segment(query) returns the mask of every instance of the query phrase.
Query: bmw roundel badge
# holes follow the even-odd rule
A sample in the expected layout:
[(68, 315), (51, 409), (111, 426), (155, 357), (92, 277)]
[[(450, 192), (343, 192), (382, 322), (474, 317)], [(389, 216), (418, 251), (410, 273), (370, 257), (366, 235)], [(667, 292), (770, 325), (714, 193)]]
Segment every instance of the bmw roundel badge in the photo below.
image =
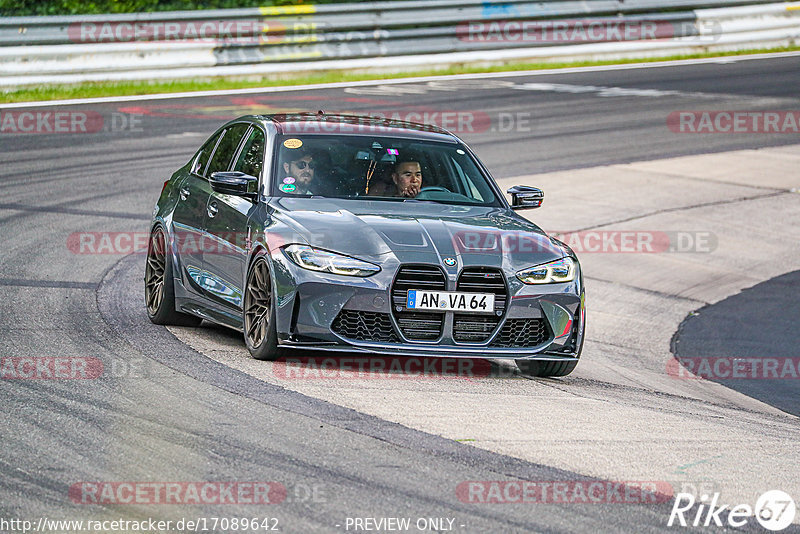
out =
[(456, 265), (456, 260), (453, 258), (444, 258), (443, 262), (444, 262), (445, 265), (451, 267)]

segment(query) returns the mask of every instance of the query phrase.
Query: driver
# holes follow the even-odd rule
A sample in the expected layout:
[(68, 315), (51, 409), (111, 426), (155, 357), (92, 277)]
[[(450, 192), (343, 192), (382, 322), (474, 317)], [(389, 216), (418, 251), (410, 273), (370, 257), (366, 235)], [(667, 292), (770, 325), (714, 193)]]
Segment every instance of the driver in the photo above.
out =
[(312, 190), (316, 169), (319, 163), (316, 152), (302, 148), (292, 152), (292, 160), (283, 163), (284, 175), (282, 191), (286, 185), (290, 186), (284, 191), (296, 194), (313, 194)]
[(416, 197), (419, 193), (422, 187), (422, 173), (419, 161), (401, 161), (396, 164), (395, 169), (391, 176), (396, 188), (396, 192), (397, 196), (412, 198)]

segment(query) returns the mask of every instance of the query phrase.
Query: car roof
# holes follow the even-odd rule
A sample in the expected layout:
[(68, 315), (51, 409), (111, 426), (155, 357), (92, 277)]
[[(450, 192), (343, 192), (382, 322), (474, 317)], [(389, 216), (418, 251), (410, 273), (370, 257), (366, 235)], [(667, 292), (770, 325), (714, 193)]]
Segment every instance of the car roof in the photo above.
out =
[(436, 126), (371, 116), (318, 113), (297, 113), (258, 115), (246, 117), (250, 119), (273, 123), (280, 134), (311, 135), (348, 135), (352, 136), (375, 135), (456, 143), (461, 142), (456, 136), (446, 130)]

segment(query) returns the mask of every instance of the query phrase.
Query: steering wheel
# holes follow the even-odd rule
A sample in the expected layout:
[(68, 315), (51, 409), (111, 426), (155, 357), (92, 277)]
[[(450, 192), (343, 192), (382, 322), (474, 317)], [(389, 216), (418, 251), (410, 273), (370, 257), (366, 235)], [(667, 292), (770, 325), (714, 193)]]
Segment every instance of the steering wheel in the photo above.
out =
[(444, 187), (440, 186), (427, 186), (429, 187), (425, 187), (421, 188), (419, 194), (424, 193), (422, 192), (437, 191), (450, 193), (451, 191)]

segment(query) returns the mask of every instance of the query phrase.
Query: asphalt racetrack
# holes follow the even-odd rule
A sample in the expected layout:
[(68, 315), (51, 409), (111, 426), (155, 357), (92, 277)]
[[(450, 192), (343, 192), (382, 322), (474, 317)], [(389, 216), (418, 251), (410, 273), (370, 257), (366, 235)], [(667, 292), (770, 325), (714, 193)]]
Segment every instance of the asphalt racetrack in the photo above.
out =
[[(409, 531), (470, 532), (604, 532), (723, 531), (723, 527), (681, 528), (666, 526), (677, 494), (718, 495), (720, 504), (753, 506), (766, 490), (783, 490), (800, 503), (800, 382), (790, 377), (758, 379), (690, 378), (673, 357), (798, 359), (798, 271), (800, 267), (800, 134), (789, 130), (703, 133), (682, 132), (675, 113), (713, 111), (762, 113), (800, 110), (800, 55), (765, 59), (728, 58), (687, 64), (530, 75), (519, 74), (184, 98), (46, 106), (0, 106), (0, 223), (4, 240), (0, 264), (3, 411), (0, 518), (26, 520), (205, 520), (206, 531), (234, 532), (209, 518), (259, 518), (283, 532), (396, 532), (388, 518), (410, 518)], [(273, 363), (249, 360), (240, 335), (206, 323), (198, 329), (158, 327), (148, 322), (143, 303), (144, 254), (134, 251), (136, 235), (145, 235), (162, 184), (222, 122), (243, 114), (319, 110), (444, 121), (477, 152), (503, 187), (524, 182), (545, 189), (545, 207), (522, 213), (550, 232), (647, 231), (671, 236), (670, 248), (653, 253), (579, 252), (586, 273), (588, 333), (581, 364), (564, 379), (531, 379), (517, 374), (512, 363), (497, 362), (486, 376), (462, 378), (365, 377), (355, 380), (289, 379)], [(270, 503), (250, 504), (247, 496), (228, 503), (92, 500), (103, 491), (175, 482), (183, 488), (210, 483), (267, 484)], [(96, 371), (89, 379), (26, 379), (5, 366), (29, 357), (77, 359)], [(518, 499), (513, 491), (487, 503), (488, 490), (524, 481), (568, 487), (571, 498)], [(47, 113), (81, 113), (91, 132), (57, 131)], [(602, 491), (601, 503), (576, 497), (574, 490), (599, 480), (619, 487)], [(132, 236), (108, 247), (80, 248), (85, 235)], [(726, 531), (764, 531), (752, 516), (743, 526)], [(42, 531), (81, 531), (77, 526), (58, 529), (44, 521)], [(32, 133), (21, 113), (40, 117)], [(799, 514), (785, 532), (799, 532)], [(685, 247), (673, 240), (694, 239)]]

